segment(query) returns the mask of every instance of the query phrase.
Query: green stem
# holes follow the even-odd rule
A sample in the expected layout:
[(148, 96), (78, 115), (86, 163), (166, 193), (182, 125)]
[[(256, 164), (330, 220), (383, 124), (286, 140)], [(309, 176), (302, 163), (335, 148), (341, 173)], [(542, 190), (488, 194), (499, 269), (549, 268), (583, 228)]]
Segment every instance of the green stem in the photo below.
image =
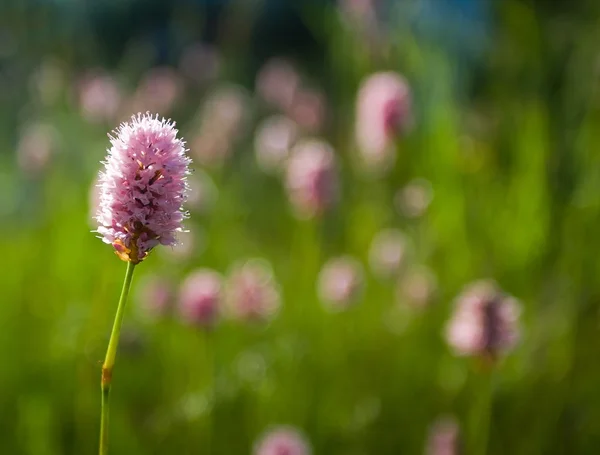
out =
[[(203, 338), (204, 352), (206, 355), (205, 361), (208, 372), (208, 387), (214, 394), (215, 382), (215, 373), (216, 369), (215, 364), (215, 360), (212, 334), (209, 329), (204, 331)], [(213, 453), (212, 440), (212, 433), (214, 429), (213, 415), (212, 406), (210, 411), (207, 415), (207, 430), (206, 453)], [(210, 398), (214, 400), (214, 396)]]
[(106, 455), (108, 452), (108, 432), (109, 410), (109, 395), (112, 377), (120, 334), (126, 301), (128, 296), (135, 266), (134, 262), (128, 262), (124, 281), (111, 334), (104, 362), (102, 367), (101, 386), (102, 395), (101, 416), (100, 445), (99, 451), (100, 455)]
[(474, 407), (472, 411), (470, 432), (472, 439), (472, 448), (471, 452), (475, 455), (486, 455), (489, 439), (489, 435), (493, 411), (492, 407), (493, 393), (493, 372), (489, 372), (483, 372), (478, 378), (478, 385), (475, 389), (477, 395)]

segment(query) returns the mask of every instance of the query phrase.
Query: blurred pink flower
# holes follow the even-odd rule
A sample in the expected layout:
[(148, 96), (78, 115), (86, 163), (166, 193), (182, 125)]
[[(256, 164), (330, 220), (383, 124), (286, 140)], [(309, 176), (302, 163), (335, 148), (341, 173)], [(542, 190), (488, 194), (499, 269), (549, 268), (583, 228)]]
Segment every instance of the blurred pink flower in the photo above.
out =
[(403, 232), (397, 229), (384, 229), (375, 236), (371, 244), (369, 252), (369, 260), (371, 268), (376, 275), (381, 278), (390, 278), (397, 275), (406, 262), (409, 246), (409, 241)]
[(339, 6), (342, 17), (353, 32), (357, 32), (360, 37), (364, 39), (364, 44), (368, 44), (371, 49), (375, 44), (383, 42), (381, 38), (382, 28), (377, 17), (376, 0), (339, 0)]
[(227, 84), (228, 85), (222, 85), (213, 90), (205, 102), (202, 112), (202, 123), (204, 127), (210, 128), (214, 127), (223, 130), (223, 134), (236, 136), (240, 134), (245, 127), (248, 120), (248, 110), (249, 98), (246, 90), (240, 86)]
[(374, 14), (374, 0), (339, 0), (338, 4), (343, 13), (355, 20), (361, 20), (366, 16)]
[(81, 115), (88, 121), (92, 123), (108, 122), (114, 119), (118, 111), (121, 101), (121, 91), (115, 79), (108, 74), (101, 71), (93, 71), (84, 75), (79, 82), (78, 87), (78, 97)]
[(220, 275), (212, 270), (204, 269), (200, 269), (192, 272), (187, 276), (181, 285), (179, 295), (179, 313), (183, 321), (192, 324), (206, 326), (214, 325), (219, 314), (222, 300), (222, 280)]
[(494, 359), (499, 354), (511, 350), (517, 343), (519, 336), (519, 329), (518, 324), (520, 313), (520, 306), (515, 298), (502, 294), (495, 282), (487, 280), (476, 282), (466, 287), (456, 300), (454, 313), (446, 328), (446, 340), (457, 355), (466, 356), (480, 356)]
[(22, 132), (16, 149), (17, 157), (17, 162), (22, 172), (27, 175), (33, 177), (37, 176), (45, 170), (57, 148), (59, 135), (57, 130), (51, 125), (43, 123), (32, 123), (25, 126)]
[(404, 78), (395, 72), (382, 72), (373, 74), (363, 81), (358, 92), (356, 111), (356, 140), (362, 161), (372, 170), (381, 171), (391, 166), (395, 159), (395, 137), (409, 127), (411, 120), (411, 100), (409, 87)]
[(239, 86), (231, 85), (223, 85), (214, 90), (205, 101), (200, 112), (200, 127), (198, 133), (191, 143), (191, 152), (200, 164), (213, 167), (217, 167), (223, 164), (229, 157), (232, 152), (235, 141), (241, 137), (246, 128), (248, 121), (248, 107), (249, 99), (245, 90)]
[(390, 31), (382, 19), (384, 12), (386, 1), (370, 0), (338, 0), (340, 15), (343, 23), (351, 34), (357, 38), (353, 41), (354, 51), (360, 54), (366, 54), (378, 60), (389, 58), (389, 52), (390, 46), (393, 41), (390, 36)]
[(132, 116), (130, 122), (121, 124), (115, 132), (115, 137), (110, 136), (111, 146), (105, 164), (104, 172), (100, 176), (100, 205), (96, 219), (99, 225), (97, 231), (105, 243), (112, 244), (116, 252), (122, 260), (137, 263), (143, 260), (151, 249), (158, 244), (173, 245), (177, 243), (175, 235), (182, 230), (182, 222), (185, 216), (182, 205), (186, 198), (186, 177), (190, 161), (186, 154), (184, 141), (178, 138), (174, 123), (148, 114)]
[(326, 102), (324, 94), (319, 91), (310, 89), (301, 89), (296, 92), (291, 105), (287, 110), (289, 116), (294, 120), (304, 129), (310, 132), (315, 133), (321, 130), (325, 121), (326, 113)]
[(423, 179), (415, 179), (411, 181), (396, 194), (395, 199), (396, 206), (397, 206), (400, 213), (409, 218), (414, 218), (422, 216), (427, 210), (433, 198), (433, 191), (430, 181)]
[(269, 117), (262, 122), (256, 130), (254, 142), (255, 154), (258, 165), (264, 171), (269, 173), (281, 171), (298, 136), (298, 128), (295, 122), (284, 116), (277, 115)]
[(428, 455), (458, 455), (462, 453), (460, 441), (460, 432), (458, 424), (454, 418), (450, 417), (444, 417), (435, 422), (430, 429), (425, 453)]
[(399, 298), (413, 306), (419, 308), (424, 308), (429, 304), (437, 288), (437, 280), (435, 274), (427, 267), (421, 266), (412, 268), (406, 272), (399, 282), (398, 287)]
[(333, 310), (342, 310), (347, 308), (358, 299), (363, 287), (363, 272), (361, 264), (353, 258), (348, 256), (342, 256), (328, 261), (321, 270), (318, 279), (318, 292), (320, 300), (329, 308)]
[(234, 265), (227, 280), (226, 287), (226, 300), (229, 311), (234, 318), (242, 320), (262, 322), (271, 319), (279, 309), (280, 303), (279, 287), (275, 281), (271, 267), (269, 263), (260, 259), (252, 259), (245, 262)]
[(338, 198), (339, 187), (337, 171), (333, 149), (326, 142), (315, 139), (305, 139), (297, 144), (293, 149), (287, 167), (286, 186), (291, 204), (299, 216), (308, 218), (321, 215), (334, 205)]
[(300, 77), (295, 69), (288, 61), (278, 58), (272, 58), (262, 67), (257, 76), (256, 83), (256, 90), (258, 94), (265, 102), (278, 109), (284, 112), (288, 112), (292, 105), (298, 89), (300, 85)]
[(312, 451), (304, 436), (295, 428), (284, 426), (274, 428), (265, 434), (255, 445), (253, 452), (254, 455), (310, 455)]
[(180, 77), (175, 70), (169, 67), (157, 67), (149, 70), (142, 78), (127, 108), (127, 112), (143, 112), (147, 111), (156, 112), (162, 115), (166, 115), (171, 111), (183, 92), (183, 85)]
[(165, 278), (154, 275), (149, 275), (142, 278), (137, 286), (134, 298), (137, 307), (144, 317), (154, 319), (165, 316), (170, 310), (173, 299), (173, 290), (171, 282)]
[(218, 75), (220, 68), (220, 56), (217, 49), (213, 46), (198, 42), (190, 45), (185, 48), (179, 62), (179, 68), (183, 75), (199, 84), (202, 84), (214, 80)]

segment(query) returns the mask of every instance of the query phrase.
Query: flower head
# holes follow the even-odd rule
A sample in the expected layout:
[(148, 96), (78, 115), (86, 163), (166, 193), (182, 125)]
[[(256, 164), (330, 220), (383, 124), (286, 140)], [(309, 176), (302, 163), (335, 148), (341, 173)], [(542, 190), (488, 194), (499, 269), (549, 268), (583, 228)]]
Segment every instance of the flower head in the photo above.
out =
[(374, 273), (379, 277), (384, 278), (390, 278), (397, 275), (400, 270), (406, 263), (410, 247), (409, 240), (402, 231), (395, 229), (384, 229), (375, 236), (371, 244), (369, 252), (369, 261)]
[(214, 271), (201, 269), (195, 271), (188, 275), (181, 285), (179, 296), (179, 312), (183, 320), (189, 323), (207, 326), (212, 325), (215, 321), (218, 315), (222, 297), (222, 291), (221, 276)]
[(32, 176), (38, 176), (46, 169), (57, 149), (59, 138), (58, 132), (55, 128), (48, 124), (40, 123), (33, 123), (25, 127), (17, 147), (17, 156), (18, 164), (25, 175)]
[(431, 301), (437, 289), (437, 279), (434, 273), (428, 268), (424, 266), (417, 266), (406, 271), (398, 283), (397, 291), (399, 299), (416, 308), (425, 308)]
[(329, 260), (323, 267), (319, 275), (318, 284), (318, 293), (321, 300), (331, 309), (344, 309), (354, 302), (362, 290), (363, 282), (363, 274), (362, 267), (358, 261), (350, 257), (344, 256)]
[(407, 129), (410, 123), (411, 107), (410, 91), (407, 83), (403, 77), (393, 72), (383, 72), (371, 75), (362, 84), (359, 90), (356, 109), (356, 139), (362, 159), (367, 166), (380, 170), (392, 164), (395, 158), (394, 140), (398, 134)]
[(325, 95), (319, 90), (303, 88), (297, 91), (292, 104), (287, 111), (289, 116), (293, 119), (304, 129), (312, 132), (316, 132), (322, 129), (326, 119), (327, 108)]
[(246, 130), (249, 116), (249, 96), (244, 88), (235, 85), (221, 85), (210, 92), (199, 113), (200, 126), (197, 135), (191, 140), (191, 149), (195, 159), (203, 165), (217, 168), (226, 162), (233, 152), (236, 141), (240, 139)]
[(286, 178), (286, 184), (290, 202), (299, 215), (308, 218), (322, 214), (336, 202), (338, 194), (338, 179), (334, 153), (331, 147), (325, 142), (314, 139), (307, 139), (297, 144), (292, 151), (288, 164)]
[(515, 298), (502, 294), (493, 281), (480, 281), (472, 284), (465, 289), (457, 299), (455, 312), (446, 329), (446, 337), (448, 342), (457, 354), (462, 356), (479, 355), (486, 357), (495, 358), (497, 354), (507, 351), (514, 347), (519, 337), (518, 321), (520, 312), (520, 308)]
[(256, 84), (256, 91), (265, 102), (284, 111), (290, 109), (293, 103), (300, 85), (300, 77), (293, 65), (284, 59), (274, 58), (265, 63), (257, 75)]
[(255, 134), (254, 143), (256, 160), (260, 168), (264, 171), (269, 173), (280, 171), (284, 165), (288, 157), (291, 148), (296, 141), (298, 134), (298, 126), (294, 121), (284, 116), (278, 115), (267, 118), (263, 121), (258, 128)]
[(228, 307), (233, 317), (244, 320), (257, 321), (264, 321), (271, 318), (279, 308), (280, 304), (279, 288), (274, 279), (271, 267), (268, 262), (256, 258), (234, 266), (228, 278), (226, 291)]
[(437, 420), (430, 429), (426, 450), (426, 455), (457, 455), (461, 453), (460, 446), (460, 432), (458, 424), (454, 418), (450, 417), (445, 417)]
[(82, 79), (79, 85), (78, 92), (80, 109), (83, 116), (89, 121), (93, 123), (97, 123), (111, 120), (117, 112), (122, 98), (120, 89), (115, 79), (108, 74), (98, 72), (86, 74)]
[(311, 455), (311, 449), (308, 443), (302, 435), (294, 428), (284, 426), (275, 428), (264, 435), (256, 444), (253, 451), (253, 455)]
[(338, 3), (342, 14), (348, 17), (348, 19), (352, 20), (356, 22), (363, 21), (375, 13), (375, 5), (373, 0), (340, 0)]
[(409, 218), (417, 218), (425, 214), (433, 198), (433, 191), (431, 183), (424, 179), (414, 179), (401, 189), (397, 193), (394, 201), (400, 213)]
[(176, 245), (176, 232), (182, 231), (182, 222), (185, 217), (182, 205), (186, 198), (186, 177), (190, 161), (186, 154), (184, 141), (178, 138), (173, 122), (146, 113), (133, 116), (129, 122), (121, 125), (110, 138), (112, 146), (108, 152), (104, 171), (100, 175), (100, 203), (96, 219), (99, 224), (97, 231), (105, 243), (112, 244), (121, 260), (139, 263), (144, 259), (152, 248), (159, 244)]
[(149, 70), (143, 77), (130, 101), (129, 111), (148, 111), (158, 112), (164, 115), (171, 111), (173, 107), (180, 97), (182, 93), (182, 82), (178, 73), (170, 67), (157, 67)]

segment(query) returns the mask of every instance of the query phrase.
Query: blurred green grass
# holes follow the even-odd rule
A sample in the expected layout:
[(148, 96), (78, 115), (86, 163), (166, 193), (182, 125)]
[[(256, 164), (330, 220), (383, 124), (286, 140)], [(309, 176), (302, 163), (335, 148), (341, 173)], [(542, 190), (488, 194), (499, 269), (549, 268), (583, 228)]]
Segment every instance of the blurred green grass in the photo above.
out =
[[(152, 273), (178, 280), (195, 267), (210, 267), (224, 274), (240, 258), (263, 257), (271, 261), (282, 290), (283, 306), (277, 318), (264, 328), (223, 321), (210, 333), (182, 325), (175, 317), (148, 322), (129, 304), (124, 336), (115, 371), (111, 415), (111, 453), (248, 454), (256, 438), (272, 424), (293, 424), (306, 431), (316, 454), (385, 454), (422, 453), (430, 424), (441, 414), (456, 414), (466, 441), (471, 441), (483, 427), (476, 413), (485, 386), (475, 363), (452, 356), (441, 335), (455, 295), (474, 278), (491, 277), (523, 303), (523, 340), (493, 373), (490, 433), (487, 454), (594, 454), (600, 443), (600, 369), (597, 365), (599, 284), (597, 227), (600, 220), (599, 138), (600, 128), (597, 64), (597, 20), (579, 20), (561, 44), (550, 39), (560, 22), (538, 16), (516, 1), (498, 10), (499, 27), (480, 91), (467, 100), (457, 95), (453, 62), (434, 48), (403, 35), (392, 41), (383, 64), (372, 59), (364, 48), (352, 46), (349, 31), (325, 20), (328, 67), (324, 69), (332, 120), (325, 135), (341, 158), (342, 203), (320, 221), (298, 221), (291, 215), (281, 183), (256, 168), (251, 142), (253, 128), (265, 112), (255, 105), (250, 127), (227, 166), (210, 174), (218, 190), (218, 200), (207, 214), (193, 214), (188, 224), (202, 234), (203, 243), (189, 259), (175, 259), (156, 250), (136, 271), (134, 286)], [(0, 155), (2, 286), (0, 312), (0, 421), (3, 454), (94, 454), (98, 436), (100, 369), (125, 267), (90, 231), (88, 192), (108, 143), (105, 133), (116, 125), (89, 125), (80, 115), (67, 90), (52, 106), (43, 105), (21, 86), (17, 124), (30, 117), (51, 124), (59, 132), (60, 147), (44, 174), (34, 179), (18, 171), (13, 151), (17, 140), (14, 112), (6, 106), (0, 143), (7, 152)], [(348, 252), (367, 264), (369, 244), (376, 233), (387, 227), (401, 228), (414, 242), (413, 263), (426, 265), (436, 273), (438, 288), (433, 303), (423, 311), (395, 311), (395, 283), (378, 281), (367, 272), (365, 293), (357, 307), (339, 315), (326, 312), (316, 298), (315, 279), (325, 259)], [(352, 166), (353, 102), (360, 79), (383, 66), (408, 75), (418, 100), (416, 128), (398, 144), (398, 162), (387, 179), (363, 179)], [(395, 191), (416, 176), (431, 181), (435, 196), (425, 216), (414, 220), (400, 216), (392, 205)], [(194, 114), (205, 95), (192, 90), (172, 113), (186, 138), (194, 133)], [(125, 63), (114, 73), (130, 79)]]

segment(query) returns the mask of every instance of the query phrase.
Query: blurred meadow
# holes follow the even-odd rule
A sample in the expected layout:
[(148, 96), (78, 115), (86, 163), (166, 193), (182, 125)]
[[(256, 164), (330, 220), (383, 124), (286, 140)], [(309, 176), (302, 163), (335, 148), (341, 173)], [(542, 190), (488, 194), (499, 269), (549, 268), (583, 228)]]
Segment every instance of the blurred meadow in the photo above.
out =
[[(187, 220), (178, 247), (158, 247), (136, 268), (113, 379), (110, 435), (112, 454), (304, 455), (305, 451), (261, 450), (258, 441), (272, 428), (283, 426), (302, 435), (314, 455), (471, 454), (597, 454), (600, 445), (600, 367), (595, 363), (599, 351), (600, 249), (600, 3), (594, 0), (563, 2), (524, 0), (344, 0), (336, 1), (217, 0), (60, 2), (53, 0), (0, 2), (0, 422), (2, 455), (97, 454), (100, 407), (100, 370), (126, 268), (109, 247), (96, 238), (97, 176), (110, 145), (107, 134), (134, 114), (149, 111), (174, 120), (193, 160)], [(520, 305), (518, 342), (499, 355), (458, 355), (446, 330), (464, 287), (488, 278)], [(361, 144), (372, 139), (379, 112), (363, 112), (359, 99), (369, 98), (366, 80), (385, 74), (401, 96), (381, 128), (387, 142), (373, 162)], [(218, 307), (210, 318), (185, 305), (185, 286), (199, 270), (216, 282)], [(302, 148), (321, 152), (322, 162), (302, 162)], [(313, 193), (300, 193), (307, 178)]]

